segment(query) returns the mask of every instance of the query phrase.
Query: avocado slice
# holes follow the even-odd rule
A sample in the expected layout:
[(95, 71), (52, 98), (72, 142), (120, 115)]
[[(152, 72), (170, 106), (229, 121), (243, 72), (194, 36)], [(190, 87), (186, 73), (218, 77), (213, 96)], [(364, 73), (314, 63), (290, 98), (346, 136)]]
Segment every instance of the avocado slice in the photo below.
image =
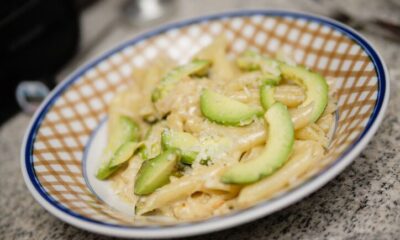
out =
[(149, 156), (148, 150), (146, 145), (142, 145), (144, 146), (141, 146), (138, 152), (138, 153), (141, 158), (141, 159), (146, 160), (150, 159), (149, 158), (148, 154)]
[(175, 149), (170, 149), (163, 152), (156, 157), (148, 160), (143, 163), (136, 177), (134, 191), (135, 195), (147, 195), (153, 193), (157, 189), (161, 187), (169, 182), (169, 178), (174, 171), (179, 160), (179, 151)]
[(281, 63), (280, 67), (283, 77), (294, 81), (306, 89), (306, 97), (305, 101), (300, 106), (306, 106), (313, 102), (313, 112), (311, 115), (311, 122), (314, 122), (318, 120), (324, 111), (328, 102), (328, 91), (329, 93), (328, 85), (324, 77), (317, 73), (312, 72), (303, 67), (297, 66), (291, 66)]
[[(110, 139), (107, 148), (111, 153), (112, 151), (112, 156), (109, 161), (106, 162), (101, 166), (96, 175), (97, 179), (104, 180), (110, 176), (125, 162), (131, 157), (136, 149), (133, 150), (132, 154), (129, 152), (134, 148), (133, 143), (138, 144), (136, 143), (140, 137), (140, 130), (138, 124), (133, 121), (133, 120), (126, 116), (120, 116), (117, 124), (113, 130), (112, 128)], [(114, 161), (113, 165), (111, 163)]]
[(260, 100), (261, 104), (265, 111), (266, 110), (267, 110), (275, 103), (274, 94), (275, 87), (267, 84), (265, 84), (261, 86), (260, 91)]
[(97, 178), (100, 180), (104, 180), (108, 178), (110, 176), (117, 170), (120, 168), (118, 167), (110, 167), (109, 165), (109, 161), (101, 166), (97, 172), (96, 177)]
[(161, 150), (161, 148), (159, 145), (159, 143), (153, 143), (149, 146), (145, 144), (144, 144), (140, 147), (138, 152), (140, 156), (143, 160), (147, 160), (151, 158), (151, 157), (159, 154)]
[(205, 117), (211, 121), (221, 124), (225, 125), (238, 126), (244, 126), (249, 124), (253, 121), (255, 117), (259, 116), (263, 113), (258, 107), (250, 106), (217, 93), (207, 89), (206, 89), (201, 93), (200, 100), (200, 108), (202, 113)]
[(194, 147), (199, 147), (200, 143), (197, 138), (196, 138), (192, 135), (189, 133), (171, 130), (170, 129), (166, 129), (162, 132), (161, 141), (164, 150), (170, 149), (174, 149), (175, 148), (180, 150), (181, 154), (181, 161), (184, 163), (188, 164), (192, 164), (195, 159), (196, 159), (198, 152), (193, 150)]
[(135, 142), (139, 140), (140, 136), (140, 130), (138, 124), (136, 123), (130, 118), (126, 116), (120, 116), (118, 120), (118, 123), (112, 131), (108, 145), (108, 149), (109, 149), (114, 152), (115, 151), (123, 144), (126, 142), (131, 141)]
[(258, 81), (260, 81), (261, 84), (266, 85), (278, 85), (281, 80), (281, 76), (275, 76), (271, 74), (267, 73), (263, 73), (260, 77)]
[(240, 69), (248, 71), (261, 70), (262, 74), (260, 80), (262, 84), (269, 84), (276, 85), (280, 82), (281, 78), (281, 71), (279, 66), (279, 62), (267, 57), (257, 53), (253, 51), (245, 51), (237, 60), (237, 64)]
[(101, 180), (105, 180), (106, 179), (110, 176), (132, 157), (136, 150), (140, 148), (143, 144), (142, 143), (132, 142), (130, 141), (123, 144), (118, 148), (109, 161), (102, 166), (100, 168), (97, 173), (96, 177)]
[(266, 176), (271, 175), (285, 163), (289, 157), (292, 151), (294, 140), (294, 130), (291, 118), (286, 106), (278, 102), (272, 105), (265, 114), (265, 119), (269, 126), (267, 143), (264, 149), (260, 155), (253, 159), (245, 162), (241, 162), (230, 167), (224, 173), (221, 179), (222, 183), (239, 184), (247, 184), (255, 182)]
[(204, 151), (204, 157), (198, 162), (202, 165), (207, 165), (212, 164), (212, 157), (208, 154), (217, 154), (222, 151), (226, 148), (230, 146), (231, 143), (230, 140), (224, 137), (220, 137), (210, 136), (199, 140), (195, 137), (189, 133), (185, 132), (177, 131), (167, 129), (162, 132), (162, 145), (164, 150), (171, 149), (179, 149), (181, 156), (181, 162), (188, 164), (192, 164), (197, 157), (201, 149), (205, 149), (210, 150), (210, 152)]
[(144, 143), (133, 142), (129, 141), (121, 145), (121, 146), (115, 153), (110, 162), (110, 165), (109, 165), (111, 168), (116, 167), (124, 163), (130, 159), (132, 157), (136, 150), (138, 150), (143, 144)]
[(151, 98), (153, 103), (166, 96), (175, 86), (181, 79), (189, 75), (204, 76), (207, 72), (211, 64), (211, 62), (207, 60), (193, 60), (193, 61), (185, 65), (177, 67), (168, 72), (161, 80), (157, 87), (153, 90)]
[[(149, 155), (149, 150), (145, 144), (144, 144), (139, 147), (138, 152), (139, 155), (143, 160), (147, 160)], [(143, 141), (147, 141), (152, 133), (153, 129), (153, 125), (151, 125), (147, 130), (143, 138)]]

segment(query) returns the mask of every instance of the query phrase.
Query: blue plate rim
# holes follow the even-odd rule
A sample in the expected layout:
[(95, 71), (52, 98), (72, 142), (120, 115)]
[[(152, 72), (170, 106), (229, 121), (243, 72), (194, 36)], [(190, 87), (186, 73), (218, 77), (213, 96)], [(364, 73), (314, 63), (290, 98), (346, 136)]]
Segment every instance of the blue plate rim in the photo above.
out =
[[(21, 151), (22, 171), (29, 189), (39, 203), (46, 209), (58, 217), (76, 226), (92, 231), (96, 231), (80, 225), (70, 219), (63, 219), (62, 214), (66, 214), (78, 220), (110, 229), (114, 228), (131, 230), (135, 232), (151, 230), (174, 229), (194, 227), (227, 219), (240, 215), (244, 213), (260, 209), (273, 202), (281, 200), (289, 195), (293, 195), (298, 194), (303, 196), (287, 204), (288, 205), (303, 198), (310, 193), (302, 194), (296, 193), (307, 185), (313, 183), (332, 169), (336, 165), (340, 165), (341, 170), (353, 161), (354, 156), (348, 159), (350, 153), (364, 140), (363, 145), (367, 143), (376, 131), (385, 111), (389, 96), (389, 77), (386, 65), (383, 60), (372, 45), (360, 34), (349, 27), (334, 20), (324, 17), (298, 11), (272, 9), (243, 10), (218, 13), (194, 18), (164, 25), (153, 30), (139, 35), (107, 51), (74, 72), (53, 90), (52, 94), (48, 96), (32, 119), (31, 124), (26, 133)], [(127, 47), (132, 46), (153, 36), (158, 35), (170, 30), (204, 22), (227, 18), (254, 16), (256, 15), (278, 17), (291, 17), (304, 19), (310, 21), (314, 21), (330, 27), (341, 32), (361, 46), (371, 59), (378, 74), (378, 90), (377, 103), (365, 129), (359, 137), (343, 154), (325, 169), (295, 188), (275, 198), (263, 202), (250, 208), (220, 217), (215, 217), (203, 221), (192, 223), (180, 223), (175, 225), (163, 226), (128, 226), (106, 223), (88, 218), (75, 213), (57, 203), (57, 201), (47, 194), (37, 179), (33, 166), (33, 158), (32, 153), (37, 131), (40, 127), (42, 121), (59, 96), (64, 92), (88, 70), (94, 66), (115, 53), (120, 51)], [(312, 191), (320, 187), (339, 173), (340, 171), (331, 175), (330, 179), (318, 184)], [(357, 155), (365, 146), (362, 146), (357, 149)], [(49, 204), (44, 205), (40, 200), (44, 200)], [(106, 234), (111, 234), (106, 231), (97, 231)], [(56, 214), (52, 211), (61, 211), (61, 213)], [(346, 159), (348, 160), (345, 164), (341, 163)], [(269, 212), (270, 213), (279, 210), (279, 208)], [(207, 231), (219, 230), (215, 228)], [(368, 139), (363, 138), (368, 134)], [(126, 234), (120, 236), (131, 236)], [(235, 225), (245, 222), (243, 221)]]

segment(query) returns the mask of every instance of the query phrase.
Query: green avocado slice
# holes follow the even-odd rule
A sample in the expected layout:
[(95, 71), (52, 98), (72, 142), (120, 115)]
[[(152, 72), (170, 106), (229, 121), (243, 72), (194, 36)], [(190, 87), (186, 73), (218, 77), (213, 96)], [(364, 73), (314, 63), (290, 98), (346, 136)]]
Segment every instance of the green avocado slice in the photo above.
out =
[(267, 84), (263, 85), (262, 85), (260, 89), (260, 100), (261, 104), (264, 109), (264, 110), (268, 110), (275, 102), (274, 93), (275, 87)]
[(129, 142), (124, 143), (115, 153), (110, 163), (110, 168), (115, 167), (124, 163), (130, 159), (137, 149), (138, 150), (143, 144), (144, 143), (133, 142), (129, 141)]
[(189, 133), (171, 130), (167, 129), (162, 132), (161, 141), (164, 150), (171, 149), (179, 149), (181, 153), (181, 161), (184, 163), (188, 164), (192, 164), (193, 162), (196, 158), (198, 154), (198, 152), (193, 150), (196, 146), (199, 147), (200, 143), (197, 138), (196, 138), (192, 135)]
[[(230, 145), (230, 139), (223, 137), (211, 137), (200, 140), (195, 137), (191, 134), (186, 132), (177, 131), (166, 129), (162, 133), (162, 145), (164, 150), (173, 149), (179, 149), (181, 156), (181, 162), (188, 164), (193, 164), (202, 148), (203, 149), (211, 150), (214, 153), (218, 153)], [(208, 152), (204, 152), (205, 156), (200, 160), (200, 164), (205, 165), (212, 163), (212, 156), (210, 156)]]
[(206, 89), (201, 93), (200, 100), (200, 108), (202, 113), (205, 117), (211, 121), (221, 124), (225, 125), (238, 126), (244, 126), (249, 124), (253, 121), (255, 117), (259, 116), (263, 113), (260, 108), (254, 106), (250, 106), (217, 93), (207, 89)]
[[(112, 152), (112, 157), (100, 167), (96, 175), (97, 179), (104, 180), (109, 177), (125, 163), (133, 154), (136, 150), (135, 146), (140, 137), (140, 130), (138, 124), (133, 121), (133, 120), (126, 116), (120, 116), (117, 124), (111, 133), (110, 139), (107, 148), (109, 150)], [(129, 153), (133, 150), (132, 154)]]
[(161, 80), (157, 87), (153, 90), (151, 98), (152, 98), (152, 102), (156, 102), (166, 96), (175, 86), (181, 79), (187, 76), (192, 75), (202, 76), (206, 74), (211, 64), (211, 62), (207, 60), (193, 60), (193, 61), (185, 65), (177, 67), (168, 72)]
[(110, 167), (109, 162), (101, 166), (97, 172), (96, 177), (97, 178), (100, 180), (104, 180), (111, 176), (115, 171), (119, 169), (119, 167)]
[(140, 130), (138, 124), (136, 123), (130, 118), (126, 116), (120, 116), (118, 120), (118, 123), (112, 131), (108, 145), (108, 148), (112, 151), (116, 151), (120, 146), (126, 142), (131, 141), (135, 142), (139, 140), (140, 136)]
[(312, 72), (303, 67), (297, 66), (291, 66), (281, 63), (280, 67), (283, 77), (294, 81), (306, 89), (306, 97), (305, 101), (300, 106), (305, 106), (313, 102), (313, 112), (311, 115), (311, 122), (314, 122), (318, 120), (324, 111), (328, 102), (328, 85), (324, 77), (317, 73)]
[(110, 161), (102, 166), (98, 171), (96, 177), (101, 180), (105, 180), (106, 179), (110, 176), (132, 157), (136, 150), (140, 148), (143, 144), (142, 143), (134, 142), (126, 142), (120, 146), (112, 156)]
[(169, 178), (174, 171), (179, 160), (179, 151), (175, 149), (170, 149), (163, 152), (156, 157), (143, 162), (143, 163), (136, 177), (134, 189), (134, 193), (137, 195), (147, 195), (153, 193), (157, 189), (161, 187), (169, 182)]
[(245, 51), (241, 56), (237, 58), (237, 64), (240, 69), (248, 71), (261, 70), (262, 74), (259, 80), (260, 80), (262, 84), (267, 84), (276, 85), (280, 82), (281, 78), (281, 71), (279, 66), (279, 62), (267, 57), (253, 51)]
[(269, 128), (266, 146), (260, 155), (253, 159), (245, 162), (238, 163), (228, 168), (224, 173), (221, 179), (222, 183), (235, 184), (247, 184), (255, 182), (262, 178), (272, 174), (282, 166), (288, 159), (292, 151), (294, 140), (294, 129), (290, 114), (289, 113), (286, 106), (278, 102), (272, 105), (265, 114), (265, 119), (269, 126)]

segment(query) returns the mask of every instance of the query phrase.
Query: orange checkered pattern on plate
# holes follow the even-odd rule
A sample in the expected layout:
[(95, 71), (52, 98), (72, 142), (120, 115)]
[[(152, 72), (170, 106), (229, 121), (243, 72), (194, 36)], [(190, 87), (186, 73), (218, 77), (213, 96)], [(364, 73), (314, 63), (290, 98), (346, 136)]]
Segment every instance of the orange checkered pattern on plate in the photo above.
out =
[(201, 48), (211, 42), (216, 35), (225, 32), (229, 42), (229, 55), (235, 56), (246, 49), (253, 48), (270, 55), (280, 49), (292, 52), (296, 61), (326, 76), (336, 77), (339, 89), (337, 94), (339, 118), (337, 130), (325, 161), (330, 162), (336, 158), (357, 138), (368, 122), (377, 99), (377, 77), (373, 64), (362, 48), (340, 32), (326, 26), (300, 19), (280, 17), (255, 16), (251, 17), (229, 18), (204, 22), (197, 25), (188, 26), (179, 30), (175, 29), (128, 47), (113, 55), (85, 73), (82, 77), (66, 90), (51, 108), (41, 124), (34, 145), (34, 167), (38, 180), (48, 194), (61, 205), (80, 215), (93, 219), (110, 223), (132, 224), (132, 221), (108, 208), (96, 199), (86, 186), (81, 172), (81, 161), (84, 147), (92, 131), (106, 113), (108, 103), (118, 89), (125, 86), (135, 68), (140, 68), (160, 54), (166, 54), (179, 63), (185, 62)]

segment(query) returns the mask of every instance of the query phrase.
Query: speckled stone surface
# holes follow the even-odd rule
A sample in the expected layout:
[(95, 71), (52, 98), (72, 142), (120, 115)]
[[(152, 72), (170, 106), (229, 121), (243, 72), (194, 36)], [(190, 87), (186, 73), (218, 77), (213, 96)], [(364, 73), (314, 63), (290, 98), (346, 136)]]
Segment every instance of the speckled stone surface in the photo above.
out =
[[(210, 239), (252, 239), (400, 239), (400, 72), (400, 44), (382, 38), (373, 34), (365, 33), (366, 37), (375, 45), (387, 63), (392, 76), (391, 101), (385, 118), (377, 133), (366, 149), (361, 154), (344, 172), (318, 191), (296, 204), (262, 219), (237, 227), (219, 232), (192, 238), (197, 240)], [(71, 226), (57, 219), (40, 207), (34, 200), (25, 186), (20, 169), (19, 158), (20, 145), (30, 117), (26, 115), (20, 114), (0, 127), (0, 239), (53, 239), (97, 239), (101, 240), (109, 238), (84, 231)], [(359, 16), (380, 16), (400, 22), (400, 2), (395, 0), (387, 1), (311, 1), (307, 0), (295, 1), (252, 1), (246, 2), (237, 0), (211, 1), (195, 1), (187, 0), (182, 2), (179, 16), (199, 15), (210, 12), (247, 6), (258, 7), (275, 7), (297, 9), (327, 14), (333, 8), (342, 7)]]

